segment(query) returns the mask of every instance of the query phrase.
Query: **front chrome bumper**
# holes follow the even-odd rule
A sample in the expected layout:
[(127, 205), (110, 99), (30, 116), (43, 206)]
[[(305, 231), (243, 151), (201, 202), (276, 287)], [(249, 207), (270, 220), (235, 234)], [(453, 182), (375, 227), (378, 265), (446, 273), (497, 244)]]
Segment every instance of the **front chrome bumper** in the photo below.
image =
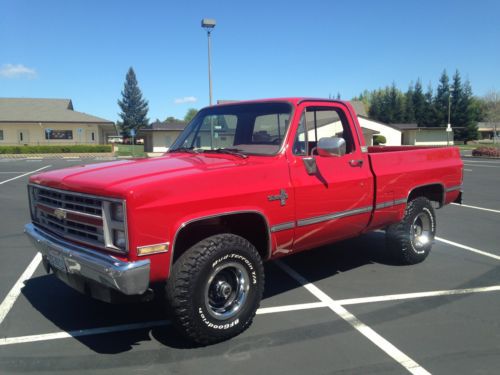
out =
[(31, 224), (25, 224), (24, 231), (38, 251), (42, 253), (45, 265), (50, 264), (52, 269), (57, 269), (56, 274), (65, 280), (73, 276), (79, 277), (120, 292), (126, 295), (139, 295), (145, 293), (149, 286), (150, 264), (149, 259), (132, 262), (124, 262), (110, 255), (105, 254), (62, 240)]

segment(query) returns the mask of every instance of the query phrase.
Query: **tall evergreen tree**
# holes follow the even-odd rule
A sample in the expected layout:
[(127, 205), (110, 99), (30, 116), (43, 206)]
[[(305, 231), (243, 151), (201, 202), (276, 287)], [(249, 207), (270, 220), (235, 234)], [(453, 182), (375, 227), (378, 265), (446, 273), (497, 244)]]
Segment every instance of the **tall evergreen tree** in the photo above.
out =
[(122, 99), (117, 101), (121, 109), (119, 115), (122, 120), (118, 123), (124, 136), (128, 136), (131, 130), (137, 131), (141, 128), (148, 126), (150, 120), (147, 118), (148, 106), (148, 102), (142, 97), (142, 93), (138, 85), (135, 73), (132, 67), (130, 67), (127, 73), (123, 91), (121, 93)]
[(434, 124), (436, 126), (444, 126), (447, 124), (448, 110), (448, 104), (450, 92), (449, 79), (446, 70), (444, 70), (439, 80), (436, 96), (434, 100), (434, 104), (436, 115), (436, 120)]
[(424, 96), (425, 97), (424, 106), (424, 114), (422, 120), (422, 125), (431, 127), (435, 126), (438, 122), (437, 115), (434, 103), (435, 103), (433, 95), (433, 90), (431, 84), (429, 84), (428, 88)]
[(415, 116), (415, 109), (413, 100), (414, 96), (414, 88), (412, 83), (411, 83), (405, 95), (405, 109), (404, 122), (407, 123), (413, 123), (416, 121)]
[(477, 123), (480, 118), (476, 117), (479, 115), (473, 110), (475, 100), (473, 96), (472, 88), (468, 79), (463, 86), (463, 95), (462, 97), (464, 109), (466, 110), (465, 121), (466, 134), (463, 138), (464, 141), (474, 140), (478, 138), (478, 128)]
[(419, 126), (424, 125), (429, 125), (425, 123), (426, 118), (426, 107), (425, 109), (426, 104), (426, 100), (425, 96), (423, 92), (422, 84), (420, 79), (417, 79), (414, 89), (413, 94), (413, 104), (415, 116), (416, 121)]

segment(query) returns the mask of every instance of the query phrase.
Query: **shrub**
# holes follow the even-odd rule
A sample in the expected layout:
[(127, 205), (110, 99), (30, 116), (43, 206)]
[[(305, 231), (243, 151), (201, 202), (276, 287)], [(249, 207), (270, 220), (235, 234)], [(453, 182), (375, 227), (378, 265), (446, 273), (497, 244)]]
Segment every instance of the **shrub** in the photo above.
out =
[(42, 145), (40, 146), (0, 146), (0, 154), (36, 154), (59, 153), (95, 153), (112, 152), (112, 145)]
[(500, 157), (500, 149), (495, 148), (491, 147), (480, 147), (473, 150), (472, 153), (473, 156), (483, 156), (496, 157)]

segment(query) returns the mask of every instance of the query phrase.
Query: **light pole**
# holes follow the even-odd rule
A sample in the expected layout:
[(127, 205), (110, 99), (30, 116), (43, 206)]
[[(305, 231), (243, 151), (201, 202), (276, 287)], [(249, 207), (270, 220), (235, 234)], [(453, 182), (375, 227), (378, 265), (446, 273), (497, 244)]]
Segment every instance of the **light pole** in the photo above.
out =
[(446, 131), (447, 133), (447, 146), (449, 146), (450, 142), (450, 133), (452, 133), (451, 123), (450, 118), (451, 120), (451, 100), (453, 89), (454, 88), (449, 88), (448, 113), (448, 122)]
[(204, 18), (201, 22), (201, 26), (207, 31), (208, 47), (208, 68), (209, 90), (209, 104), (211, 107), (212, 103), (212, 89), (211, 68), (211, 33), (217, 22), (213, 19)]

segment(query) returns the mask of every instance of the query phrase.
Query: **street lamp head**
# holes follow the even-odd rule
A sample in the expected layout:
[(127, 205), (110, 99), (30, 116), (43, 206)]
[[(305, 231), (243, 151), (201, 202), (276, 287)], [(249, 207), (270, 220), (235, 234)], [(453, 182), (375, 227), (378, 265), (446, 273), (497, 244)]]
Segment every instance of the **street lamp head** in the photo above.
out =
[(201, 22), (201, 26), (206, 29), (212, 29), (216, 26), (216, 22), (215, 19), (204, 18)]

